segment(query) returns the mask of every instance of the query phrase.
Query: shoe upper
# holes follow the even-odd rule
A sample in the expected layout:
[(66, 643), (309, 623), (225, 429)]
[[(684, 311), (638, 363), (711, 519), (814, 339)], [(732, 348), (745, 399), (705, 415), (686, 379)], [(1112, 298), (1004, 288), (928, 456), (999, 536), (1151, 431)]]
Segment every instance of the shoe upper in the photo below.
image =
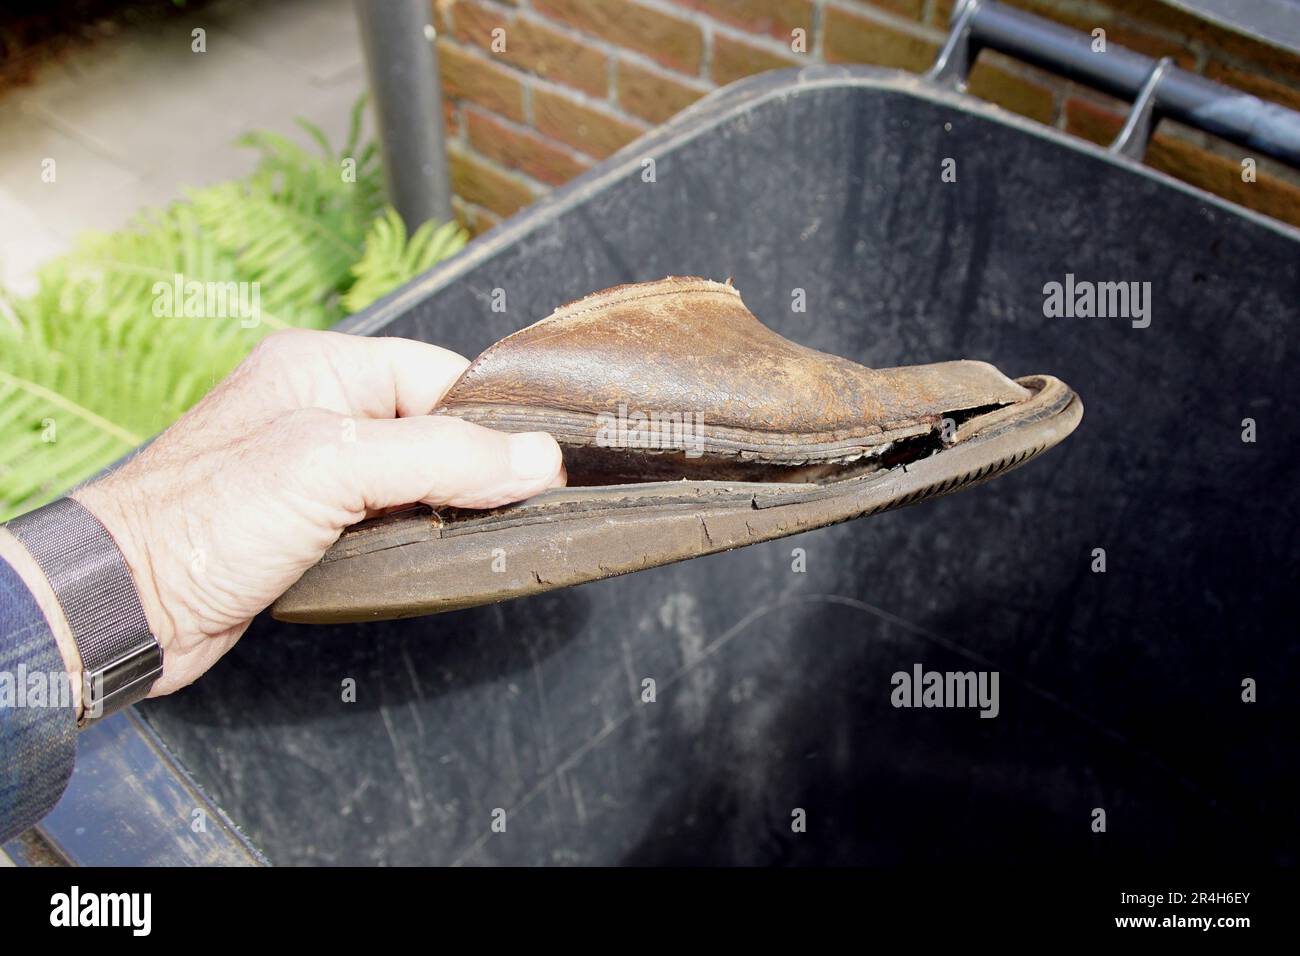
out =
[(731, 284), (693, 277), (669, 277), (658, 281), (613, 287), (564, 305), (543, 319), (504, 338), (481, 354), (446, 394), (438, 410), (450, 414), (467, 407), (539, 408), (600, 415), (622, 409), (653, 413), (695, 414), (713, 426), (823, 441), (934, 422), (952, 412), (1021, 402), (1031, 393), (985, 362), (964, 360), (877, 370), (789, 341), (759, 322)]

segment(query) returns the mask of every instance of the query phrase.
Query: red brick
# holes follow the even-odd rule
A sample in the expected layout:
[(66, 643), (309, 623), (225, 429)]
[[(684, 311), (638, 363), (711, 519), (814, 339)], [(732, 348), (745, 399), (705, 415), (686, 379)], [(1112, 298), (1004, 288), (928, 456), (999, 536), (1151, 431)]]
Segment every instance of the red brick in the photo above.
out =
[(516, 74), (459, 48), (446, 40), (437, 43), (442, 84), (447, 95), (472, 101), (492, 111), (519, 122), (524, 121), (524, 86)]
[(923, 0), (866, 0), (866, 2), (894, 14), (916, 20), (920, 20), (925, 6)]
[(1250, 67), (1251, 71), (1294, 86), (1300, 86), (1300, 56), (1296, 56), (1270, 46), (1256, 45), (1234, 34), (1225, 34), (1224, 42), (1218, 45), (1210, 44), (1209, 48), (1224, 55), (1227, 59), (1235, 59)]
[(467, 114), (468, 141), (475, 150), (503, 166), (521, 171), (540, 181), (559, 186), (588, 168), (589, 164), (574, 158), (571, 154), (530, 131), (513, 128), (498, 120), (475, 109), (468, 109)]
[[(1257, 173), (1257, 182), (1243, 182), (1241, 160), (1250, 154), (1242, 149), (1241, 158), (1233, 159), (1213, 153), (1172, 135), (1157, 133), (1147, 150), (1145, 161), (1151, 167), (1249, 208), (1295, 225), (1300, 225), (1300, 188), (1263, 173)], [(1122, 127), (1123, 117), (1076, 98), (1066, 102), (1066, 130), (1097, 143), (1108, 144)]]
[(751, 33), (770, 35), (789, 43), (793, 29), (804, 29), (811, 43), (813, 6), (809, 0), (676, 0), (678, 5), (703, 12), (715, 19), (737, 26)]
[(931, 66), (939, 49), (936, 43), (884, 24), (880, 21), (852, 14), (837, 7), (827, 7), (824, 12), (823, 42), (825, 47), (825, 57), (828, 62), (864, 63), (922, 72)]
[(506, 59), (530, 70), (540, 76), (566, 84), (602, 98), (609, 90), (609, 59), (604, 53), (541, 24), (520, 19), (509, 32)]
[(929, 23), (944, 29), (950, 27), (952, 11), (957, 0), (935, 0), (930, 12)]
[(456, 0), (431, 0), (432, 24), (440, 37), (447, 29), (447, 22), (446, 10)]
[(620, 106), (626, 111), (654, 123), (661, 123), (704, 96), (706, 92), (646, 68), (620, 60), (617, 69), (617, 97)]
[(442, 103), (444, 126), (447, 136), (451, 138), (457, 137), (460, 132), (460, 122), (458, 108), (454, 101), (444, 97)]
[(1123, 115), (1078, 97), (1069, 97), (1064, 106), (1065, 128), (1067, 132), (1101, 145), (1109, 144), (1122, 127), (1124, 120)]
[(1243, 149), (1240, 157), (1234, 159), (1207, 151), (1176, 137), (1156, 134), (1147, 153), (1146, 162), (1154, 168), (1251, 209), (1296, 225), (1300, 225), (1300, 188), (1258, 171), (1256, 183), (1243, 182), (1241, 160), (1250, 154)]
[(448, 150), (449, 168), (453, 191), (464, 200), (482, 206), (503, 217), (508, 216), (533, 202), (536, 196), (528, 184), (458, 149), (453, 148)]
[(1206, 67), (1206, 76), (1217, 81), (1294, 110), (1300, 110), (1300, 85), (1287, 84), (1212, 60)]
[(978, 60), (969, 78), (968, 89), (972, 94), (1014, 112), (1046, 124), (1052, 123), (1055, 117), (1056, 101), (1052, 89), (989, 62), (987, 56)]
[(539, 13), (566, 23), (588, 34), (602, 38), (618, 46), (642, 53), (665, 66), (691, 74), (699, 74), (703, 60), (704, 48), (703, 34), (699, 26), (688, 20), (669, 15), (630, 0), (533, 0), (533, 6)]
[[(464, 42), (474, 44), (496, 59), (528, 70), (541, 77), (571, 86), (593, 95), (604, 96), (608, 88), (608, 58), (604, 53), (539, 22), (503, 12), (472, 0), (457, 0), (452, 7), (454, 22), (453, 36)], [(504, 32), (498, 35), (504, 42), (504, 50), (493, 49), (496, 29)]]
[(715, 33), (712, 63), (713, 80), (721, 86), (747, 76), (771, 70), (801, 65), (795, 54), (788, 57), (776, 54), (766, 49)]
[(499, 28), (507, 28), (511, 15), (497, 8), (468, 0), (444, 0), (439, 4), (451, 17), (450, 33), (457, 39), (487, 49), (492, 41), (492, 30)]
[(534, 93), (533, 104), (534, 122), (538, 130), (553, 138), (595, 157), (604, 158), (638, 137), (644, 129), (601, 110), (595, 109), (547, 90), (537, 89)]

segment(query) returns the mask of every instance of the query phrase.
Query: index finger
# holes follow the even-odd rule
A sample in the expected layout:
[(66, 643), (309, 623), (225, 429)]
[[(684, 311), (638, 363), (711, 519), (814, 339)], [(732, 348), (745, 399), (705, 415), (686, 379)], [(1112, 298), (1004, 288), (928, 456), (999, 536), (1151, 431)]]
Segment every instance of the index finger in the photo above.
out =
[(461, 354), (427, 343), (394, 337), (375, 338), (332, 332), (293, 329), (277, 332), (266, 338), (221, 389), (233, 407), (247, 406), (246, 411), (273, 415), (301, 408), (321, 408), (347, 415), (379, 419), (427, 414), (470, 364)]

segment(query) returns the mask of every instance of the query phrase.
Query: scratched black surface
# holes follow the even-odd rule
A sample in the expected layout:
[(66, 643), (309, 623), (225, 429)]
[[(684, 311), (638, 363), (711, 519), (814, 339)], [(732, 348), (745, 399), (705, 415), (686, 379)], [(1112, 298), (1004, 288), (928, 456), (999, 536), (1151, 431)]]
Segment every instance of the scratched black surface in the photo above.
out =
[[(143, 710), (206, 789), (277, 863), (922, 863), (1295, 862), (1297, 849), (1295, 746), (1297, 519), (1296, 308), (1300, 295), (1296, 236), (1087, 151), (862, 70), (793, 96), (792, 78), (761, 80), (674, 128), (691, 132), (684, 142), (650, 141), (600, 167), (622, 172), (602, 186), (590, 178), (519, 221), (527, 228), (447, 283), (435, 275), (362, 319), (387, 333), (428, 339), (471, 354), (564, 301), (615, 283), (686, 273), (733, 278), (753, 311), (796, 341), (879, 366), (971, 356), (1013, 373), (1053, 372), (1078, 389), (1087, 408), (1080, 430), (1060, 448), (997, 482), (905, 511), (735, 552), (503, 605), (399, 623), (307, 628), (260, 619), (234, 652), (193, 688)], [(890, 676), (919, 662), (934, 670), (997, 669), (1002, 713), (892, 708)], [(1071, 272), (1081, 279), (1151, 281), (1153, 323), (1043, 317), (1042, 286)], [(1244, 677), (1259, 680), (1259, 703), (1239, 701)], [(957, 159), (958, 183), (940, 182), (942, 158)], [(1094, 547), (1107, 549), (1108, 573), (1089, 572)], [(1242, 418), (1258, 420), (1258, 443), (1240, 441)], [(491, 289), (506, 289), (508, 312), (491, 312)], [(1108, 813), (1106, 834), (1089, 831), (1095, 807)], [(806, 289), (807, 313), (790, 311), (793, 288)], [(341, 703), (343, 679), (357, 680), (357, 703)], [(656, 158), (656, 183), (642, 182), (642, 157)], [(791, 572), (794, 547), (806, 549), (807, 573)], [(640, 702), (645, 677), (657, 680), (657, 702)], [(807, 811), (807, 833), (791, 832), (793, 809)], [(491, 832), (493, 809), (506, 810), (506, 832)]]

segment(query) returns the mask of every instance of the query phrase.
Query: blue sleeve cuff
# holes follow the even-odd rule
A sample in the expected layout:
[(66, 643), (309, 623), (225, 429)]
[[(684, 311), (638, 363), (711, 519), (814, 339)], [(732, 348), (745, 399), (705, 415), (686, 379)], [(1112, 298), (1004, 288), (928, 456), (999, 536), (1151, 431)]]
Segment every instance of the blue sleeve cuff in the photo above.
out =
[(51, 630), (32, 594), (9, 564), (0, 559), (0, 843), (7, 841), (40, 820), (60, 799), (72, 772), (76, 754), (77, 728), (70, 687), (63, 659)]

